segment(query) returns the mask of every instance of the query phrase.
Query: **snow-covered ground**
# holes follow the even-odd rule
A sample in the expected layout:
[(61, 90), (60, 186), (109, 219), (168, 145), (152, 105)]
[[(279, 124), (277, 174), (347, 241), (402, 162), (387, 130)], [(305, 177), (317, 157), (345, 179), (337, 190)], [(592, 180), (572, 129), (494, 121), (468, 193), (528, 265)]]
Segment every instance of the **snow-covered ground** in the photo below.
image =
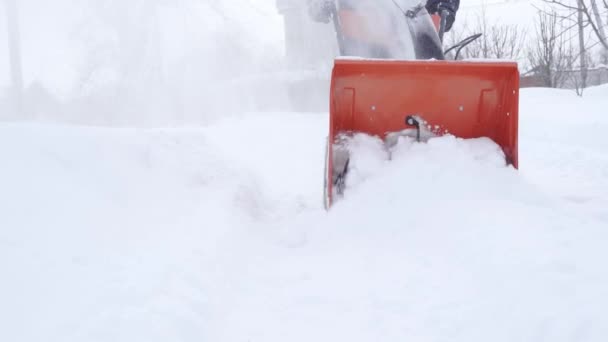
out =
[(605, 341), (608, 337), (608, 272), (606, 268), (608, 229), (608, 119), (608, 86), (589, 89), (582, 99), (567, 91), (528, 88), (521, 93), (520, 136), (520, 171), (504, 167), (494, 146), (485, 140), (464, 141), (444, 136), (422, 145), (401, 145), (390, 163), (363, 152), (356, 186), (328, 213), (322, 209), (322, 182), (327, 115), (323, 113), (242, 113), (205, 126), (162, 129), (110, 128), (8, 122), (0, 125), (0, 261), (0, 341), (246, 341)]
[[(23, 120), (3, 107), (9, 84), (8, 53), (0, 51), (0, 121), (0, 142), (0, 341), (405, 341), (607, 341), (608, 272), (605, 268), (608, 215), (608, 86), (588, 89), (582, 99), (565, 90), (525, 89), (521, 92), (520, 137), (520, 171), (504, 167), (495, 146), (485, 139), (464, 141), (445, 136), (424, 144), (401, 144), (388, 163), (370, 142), (362, 139), (346, 198), (326, 213), (322, 206), (324, 147), (328, 121), (326, 113), (256, 112), (261, 108), (284, 108), (284, 79), (305, 75), (282, 72), (283, 30), (274, 0), (140, 1), (60, 1), (19, 0), (25, 91), (30, 116)], [(536, 1), (474, 0), (463, 4), (456, 27), (472, 21), (485, 3), (489, 21), (532, 27)], [(128, 128), (69, 125), (65, 122), (133, 126)], [(0, 25), (0, 46), (7, 46), (6, 25)], [(191, 125), (167, 129), (170, 124)], [(0, 19), (6, 16), (0, 3)]]

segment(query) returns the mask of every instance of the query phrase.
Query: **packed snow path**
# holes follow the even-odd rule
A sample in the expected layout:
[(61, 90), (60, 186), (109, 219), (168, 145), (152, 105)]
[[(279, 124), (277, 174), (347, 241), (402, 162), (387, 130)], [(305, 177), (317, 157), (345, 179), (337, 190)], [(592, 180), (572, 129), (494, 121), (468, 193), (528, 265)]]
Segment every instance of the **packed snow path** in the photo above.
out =
[(519, 172), (502, 166), (492, 145), (482, 140), (464, 141), (446, 137), (425, 145), (406, 146), (390, 164), (364, 153), (354, 189), (327, 214), (322, 208), (323, 149), (327, 125), (327, 114), (257, 113), (229, 118), (208, 127), (171, 129), (120, 129), (24, 124), (0, 124), (0, 269), (3, 275), (0, 284), (0, 340), (13, 341), (419, 341), (605, 341), (608, 337), (608, 271), (604, 264), (608, 256), (608, 128), (608, 87), (591, 89), (582, 100), (567, 91), (531, 90), (522, 91)]

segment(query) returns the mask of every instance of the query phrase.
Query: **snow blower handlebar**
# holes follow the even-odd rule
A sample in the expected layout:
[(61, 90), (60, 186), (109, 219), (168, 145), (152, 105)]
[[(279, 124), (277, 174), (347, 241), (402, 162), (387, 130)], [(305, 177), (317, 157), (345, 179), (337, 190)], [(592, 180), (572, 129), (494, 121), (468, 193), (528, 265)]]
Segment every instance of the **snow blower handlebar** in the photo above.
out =
[(338, 11), (336, 5), (332, 2), (330, 10), (331, 12), (331, 16), (335, 31), (337, 38), (338, 46), (340, 54), (340, 55), (344, 55), (344, 40), (341, 27), (341, 24), (339, 20)]
[(447, 17), (449, 14), (447, 10), (441, 10), (440, 13), (440, 22), (439, 31), (438, 33), (440, 41), (443, 43), (443, 38), (445, 31), (447, 21)]

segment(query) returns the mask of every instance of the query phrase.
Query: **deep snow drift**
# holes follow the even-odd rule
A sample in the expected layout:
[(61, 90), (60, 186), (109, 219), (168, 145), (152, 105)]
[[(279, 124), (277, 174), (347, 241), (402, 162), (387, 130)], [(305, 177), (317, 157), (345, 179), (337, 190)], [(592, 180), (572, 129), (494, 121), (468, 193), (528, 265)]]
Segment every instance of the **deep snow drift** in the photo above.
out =
[[(608, 87), (599, 87), (578, 98), (572, 92), (538, 89), (521, 91), (520, 171), (503, 166), (496, 146), (484, 139), (465, 141), (451, 137), (436, 138), (426, 144), (401, 143), (394, 152), (390, 162), (363, 148), (347, 196), (327, 214), (322, 208), (323, 153), (327, 123), (326, 114), (256, 113), (228, 118), (209, 126), (174, 129), (120, 129), (22, 124), (0, 125), (0, 156), (4, 162), (0, 174), (0, 304), (0, 339), (14, 341), (136, 341), (314, 341), (406, 341), (605, 341), (608, 336), (608, 273), (604, 265), (608, 235), (608, 148), (606, 108)], [(363, 141), (362, 148), (375, 146)]]

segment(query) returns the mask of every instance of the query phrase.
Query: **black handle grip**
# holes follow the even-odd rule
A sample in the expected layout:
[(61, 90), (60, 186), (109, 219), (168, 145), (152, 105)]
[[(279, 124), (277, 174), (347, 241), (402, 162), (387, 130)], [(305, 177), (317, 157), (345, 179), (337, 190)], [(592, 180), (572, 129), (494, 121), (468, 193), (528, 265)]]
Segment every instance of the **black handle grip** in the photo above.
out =
[(443, 37), (445, 32), (447, 20), (447, 17), (449, 14), (447, 10), (441, 10), (440, 13), (440, 19), (439, 36), (440, 41), (443, 43)]

